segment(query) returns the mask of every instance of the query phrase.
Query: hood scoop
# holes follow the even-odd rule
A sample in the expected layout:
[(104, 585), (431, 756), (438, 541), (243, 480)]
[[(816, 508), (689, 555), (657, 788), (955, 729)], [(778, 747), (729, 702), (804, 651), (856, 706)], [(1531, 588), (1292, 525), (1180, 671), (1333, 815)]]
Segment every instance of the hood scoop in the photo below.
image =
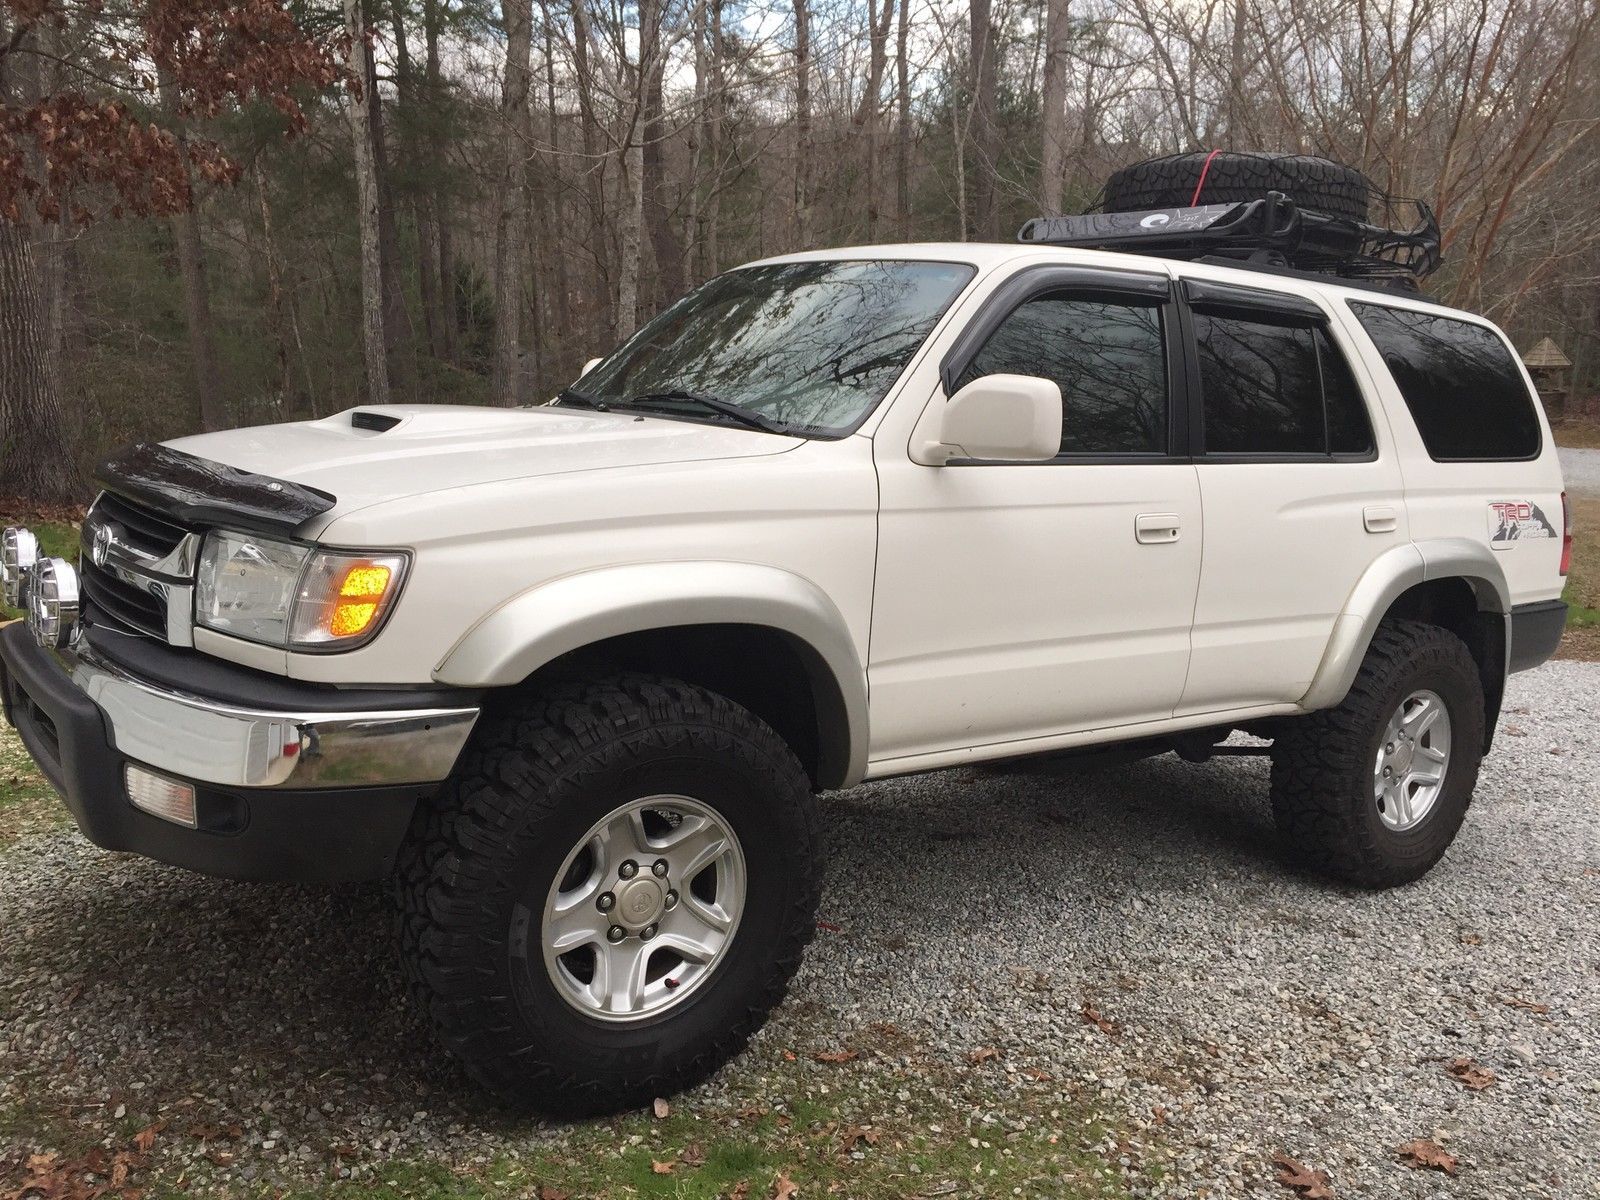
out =
[(393, 428), (401, 422), (401, 418), (386, 413), (356, 410), (351, 413), (350, 423), (353, 428), (376, 433), (383, 433)]

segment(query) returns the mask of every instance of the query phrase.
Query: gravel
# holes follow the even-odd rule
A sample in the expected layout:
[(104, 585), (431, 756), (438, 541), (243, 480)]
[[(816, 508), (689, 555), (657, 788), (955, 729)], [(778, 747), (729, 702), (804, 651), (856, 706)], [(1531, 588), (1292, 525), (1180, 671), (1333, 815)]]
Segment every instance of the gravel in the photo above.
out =
[(1572, 491), (1600, 494), (1600, 450), (1594, 449), (1560, 448), (1558, 452), (1566, 487)]
[[(1349, 891), (1289, 873), (1274, 855), (1263, 760), (1234, 757), (1191, 766), (1171, 756), (1088, 773), (1008, 775), (961, 771), (875, 784), (824, 799), (831, 853), (822, 929), (775, 1031), (759, 1038), (746, 1059), (772, 1062), (803, 1019), (840, 1043), (870, 1044), (890, 1021), (956, 1065), (984, 1046), (1004, 1052), (988, 1064), (1000, 1105), (1021, 1071), (1046, 1071), (1108, 1114), (1122, 1138), (1160, 1146), (1170, 1174), (1134, 1189), (1160, 1195), (1285, 1196), (1269, 1161), (1279, 1151), (1329, 1173), (1337, 1197), (1568, 1197), (1600, 1194), (1600, 802), (1600, 664), (1557, 662), (1512, 680), (1500, 733), (1463, 832), (1446, 860), (1418, 885), (1380, 895)], [(0, 858), (0, 1117), (20, 1106), (93, 1104), (133, 1122), (154, 1104), (242, 1127), (239, 1178), (264, 1182), (319, 1177), (327, 1145), (348, 1142), (366, 1156), (437, 1155), (468, 1163), (561, 1140), (564, 1129), (494, 1115), (431, 1044), (402, 1000), (392, 963), (380, 888), (309, 889), (222, 883), (95, 850), (70, 830), (31, 836)], [(1403, 1167), (1394, 1150), (1413, 1138), (1434, 1138), (1461, 1161), (1457, 1177)], [(1486, 1090), (1468, 1090), (1445, 1067), (1465, 1057), (1495, 1074)], [(681, 1104), (709, 1104), (741, 1065)]]

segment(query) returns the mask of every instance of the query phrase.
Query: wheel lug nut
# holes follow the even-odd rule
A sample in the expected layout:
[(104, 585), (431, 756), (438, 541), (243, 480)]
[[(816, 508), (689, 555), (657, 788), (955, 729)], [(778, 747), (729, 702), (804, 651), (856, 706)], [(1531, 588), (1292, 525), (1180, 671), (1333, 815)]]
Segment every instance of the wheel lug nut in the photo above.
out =
[(1384, 777), (1392, 777), (1393, 773), (1392, 768), (1386, 766), (1383, 770)]
[(658, 926), (653, 924), (646, 927), (640, 934), (641, 939), (647, 941), (653, 939), (656, 935), (658, 931)]
[(613, 944), (621, 942), (626, 936), (626, 931), (620, 926), (612, 925), (607, 932), (607, 940)]
[(1395, 746), (1393, 742), (1386, 744), (1385, 753), (1389, 754), (1393, 754), (1395, 750)]
[(654, 875), (661, 878), (665, 878), (668, 874), (669, 870), (669, 863), (664, 859), (659, 859), (652, 865), (652, 871)]
[(638, 865), (630, 859), (622, 863), (619, 868), (619, 877), (625, 880), (631, 879), (638, 873)]
[(615, 898), (613, 894), (609, 892), (604, 892), (597, 899), (597, 906), (600, 912), (608, 912), (615, 906)]
[(679, 896), (676, 890), (670, 890), (666, 893), (665, 900), (665, 907), (670, 910), (676, 907), (679, 901)]

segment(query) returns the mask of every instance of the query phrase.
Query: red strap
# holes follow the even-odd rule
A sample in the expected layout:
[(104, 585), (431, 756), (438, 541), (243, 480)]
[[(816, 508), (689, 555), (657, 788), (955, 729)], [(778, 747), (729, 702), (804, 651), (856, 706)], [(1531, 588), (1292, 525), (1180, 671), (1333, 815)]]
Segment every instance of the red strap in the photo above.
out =
[(1206, 158), (1190, 203), (1190, 207), (1198, 205), (1207, 176), (1213, 159), (1220, 153), (1220, 149), (1213, 149)]

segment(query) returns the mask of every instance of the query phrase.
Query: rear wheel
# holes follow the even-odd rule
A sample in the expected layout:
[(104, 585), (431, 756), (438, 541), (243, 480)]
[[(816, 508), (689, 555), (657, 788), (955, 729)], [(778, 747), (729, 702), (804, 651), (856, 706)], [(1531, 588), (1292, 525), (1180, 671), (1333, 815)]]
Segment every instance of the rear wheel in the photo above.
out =
[(573, 1116), (629, 1108), (700, 1081), (739, 1050), (781, 999), (814, 927), (819, 885), (815, 801), (795, 756), (768, 726), (724, 697), (673, 680), (627, 675), (571, 685), (486, 721), (441, 801), (420, 816), (406, 851), (400, 888), (402, 956), (412, 990), (445, 1044), (474, 1078), (506, 1101)]
[(1485, 706), (1477, 667), (1463, 641), (1445, 629), (1415, 621), (1386, 621), (1380, 626), (1350, 692), (1339, 706), (1289, 723), (1273, 745), (1272, 800), (1277, 824), (1289, 854), (1312, 868), (1364, 886), (1388, 887), (1419, 879), (1443, 856), (1461, 826), (1475, 786), (1484, 738)]

